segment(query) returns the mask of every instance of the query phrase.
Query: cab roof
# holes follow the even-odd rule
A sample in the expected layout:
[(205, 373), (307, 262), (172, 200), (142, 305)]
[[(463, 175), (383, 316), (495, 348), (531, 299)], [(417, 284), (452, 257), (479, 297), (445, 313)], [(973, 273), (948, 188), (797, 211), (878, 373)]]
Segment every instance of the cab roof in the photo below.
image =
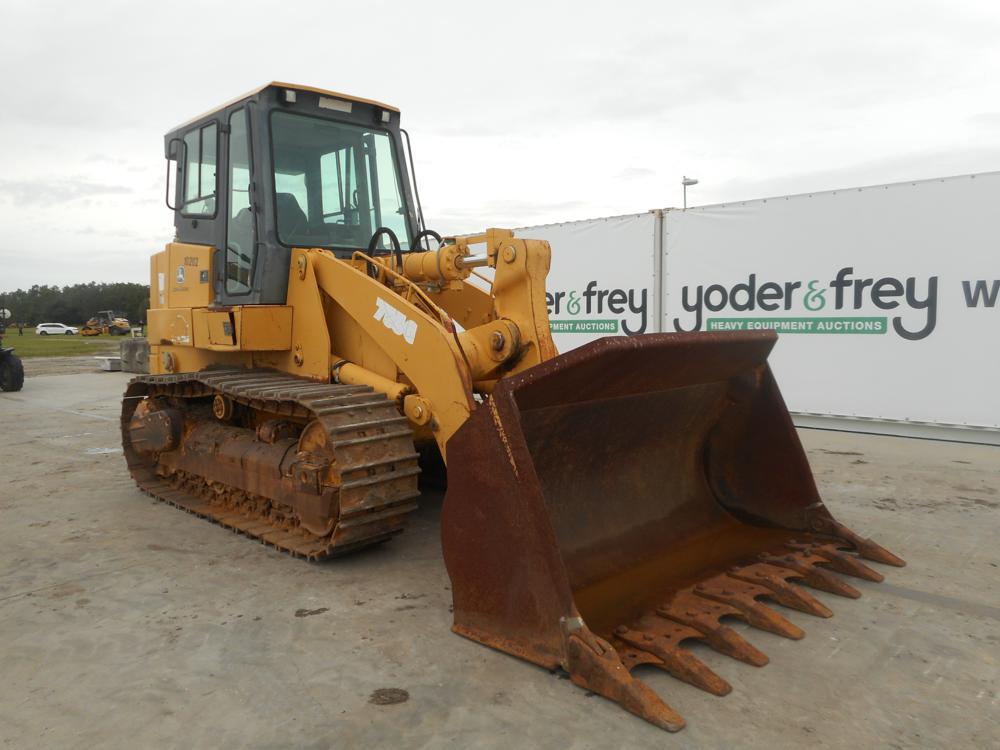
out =
[(397, 107), (373, 100), (315, 87), (278, 81), (272, 81), (234, 98), (183, 123), (171, 129), (170, 133), (181, 130), (198, 121), (241, 101), (252, 97), (269, 88), (288, 89), (299, 91), (315, 93), (344, 100), (373, 106), (394, 112), (400, 113)]

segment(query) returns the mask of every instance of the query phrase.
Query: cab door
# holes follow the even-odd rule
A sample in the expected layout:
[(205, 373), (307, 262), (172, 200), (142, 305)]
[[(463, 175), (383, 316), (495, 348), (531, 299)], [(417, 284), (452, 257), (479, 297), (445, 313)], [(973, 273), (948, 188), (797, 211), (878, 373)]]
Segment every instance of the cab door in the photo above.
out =
[(217, 285), (221, 280), (221, 288), (216, 289), (218, 300), (224, 304), (242, 304), (258, 302), (254, 293), (255, 277), (258, 271), (258, 210), (255, 204), (253, 158), (249, 120), (246, 107), (240, 107), (229, 114), (227, 123), (226, 158), (226, 194), (224, 198), (225, 240), (220, 256), (221, 266), (216, 272)]

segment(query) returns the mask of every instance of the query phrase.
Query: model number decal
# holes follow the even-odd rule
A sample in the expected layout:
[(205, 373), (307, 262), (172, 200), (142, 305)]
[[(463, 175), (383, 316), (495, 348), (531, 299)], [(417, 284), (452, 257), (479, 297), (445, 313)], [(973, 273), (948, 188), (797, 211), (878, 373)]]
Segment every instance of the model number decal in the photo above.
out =
[(401, 337), (409, 344), (413, 344), (417, 328), (416, 321), (407, 319), (404, 314), (381, 298), (377, 298), (374, 319), (381, 322), (390, 330)]

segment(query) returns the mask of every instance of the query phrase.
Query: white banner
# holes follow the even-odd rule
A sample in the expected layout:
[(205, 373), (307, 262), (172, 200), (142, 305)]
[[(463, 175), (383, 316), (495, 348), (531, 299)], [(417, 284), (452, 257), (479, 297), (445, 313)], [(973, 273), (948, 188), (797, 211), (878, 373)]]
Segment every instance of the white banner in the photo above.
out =
[(656, 332), (659, 314), (656, 304), (659, 285), (657, 281), (657, 235), (659, 222), (655, 211), (638, 214), (515, 229), (517, 237), (547, 240), (552, 247), (552, 263), (547, 282), (547, 297), (551, 328), (557, 348), (561, 353), (604, 336)]
[(668, 211), (662, 221), (665, 276), (662, 331), (777, 329), (781, 336), (770, 361), (790, 411), (846, 417), (1000, 428), (1000, 395), (997, 390), (1000, 353), (1000, 172)]

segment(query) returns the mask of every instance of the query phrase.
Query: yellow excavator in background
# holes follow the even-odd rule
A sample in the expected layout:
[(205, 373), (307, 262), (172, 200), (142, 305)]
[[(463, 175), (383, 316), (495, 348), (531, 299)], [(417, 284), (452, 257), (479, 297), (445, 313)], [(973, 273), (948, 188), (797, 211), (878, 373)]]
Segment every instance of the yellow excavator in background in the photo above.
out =
[(121, 424), (126, 463), (140, 488), (153, 496), (308, 560), (336, 556), (388, 539), (402, 530), (417, 500), (418, 449), (437, 451), (447, 464), (448, 486), (441, 518), (444, 560), (453, 586), (455, 632), (548, 668), (562, 668), (578, 684), (671, 731), (685, 721), (629, 670), (648, 663), (720, 696), (731, 687), (682, 645), (693, 638), (749, 664), (763, 665), (768, 658), (720, 620), (730, 615), (792, 639), (803, 632), (758, 599), (766, 598), (817, 616), (832, 614), (799, 583), (851, 598), (860, 594), (832, 572), (880, 581), (882, 576), (858, 558), (902, 566), (894, 555), (836, 522), (821, 501), (801, 445), (766, 361), (776, 338), (772, 332), (656, 334), (604, 339), (559, 356), (550, 335), (545, 293), (550, 246), (500, 229), (445, 239), (424, 227), (406, 135), (395, 107), (316, 88), (273, 82), (174, 129), (166, 137), (167, 204), (175, 213), (176, 238), (152, 258), (149, 321), (150, 373), (133, 379), (124, 397)]

